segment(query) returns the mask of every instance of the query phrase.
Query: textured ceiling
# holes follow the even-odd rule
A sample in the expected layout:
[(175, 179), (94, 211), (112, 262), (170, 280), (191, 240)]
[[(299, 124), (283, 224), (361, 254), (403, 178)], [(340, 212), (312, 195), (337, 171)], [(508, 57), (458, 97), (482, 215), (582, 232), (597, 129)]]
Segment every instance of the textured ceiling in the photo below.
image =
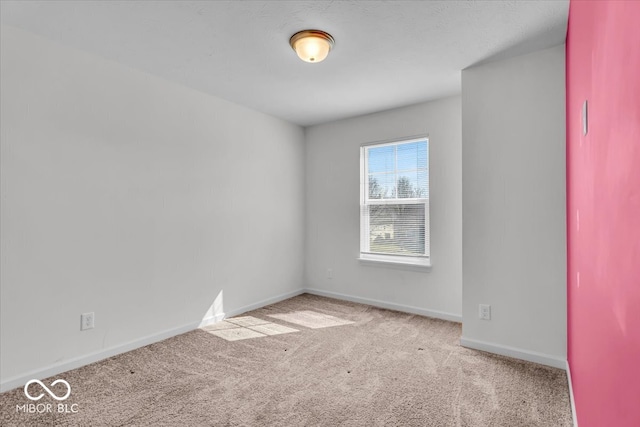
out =
[[(202, 1), (111, 1), (95, 2), (73, 1), (3, 1), (0, 8), (2, 23), (24, 29), (69, 46), (90, 52), (184, 85), (302, 125), (310, 125), (438, 98), (460, 92), (460, 70), (482, 61), (515, 55), (563, 43), (566, 35), (568, 0), (548, 1)], [(316, 27), (331, 33), (336, 41), (335, 48), (323, 63), (311, 64), (300, 61), (288, 45), (288, 39), (296, 31)]]

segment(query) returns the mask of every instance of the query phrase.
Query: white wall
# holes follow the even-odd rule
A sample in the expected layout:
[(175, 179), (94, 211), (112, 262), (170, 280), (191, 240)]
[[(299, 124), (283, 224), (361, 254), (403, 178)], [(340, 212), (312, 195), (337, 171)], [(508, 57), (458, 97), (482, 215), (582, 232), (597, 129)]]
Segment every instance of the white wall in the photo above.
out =
[[(564, 180), (564, 46), (463, 70), (463, 97), (454, 97), (311, 127), (306, 130), (257, 112), (4, 26), (1, 37), (1, 174), (0, 387), (52, 367), (69, 368), (71, 362), (189, 328), (211, 313), (210, 306), (222, 294), (222, 306), (216, 312), (234, 313), (306, 287), (312, 291), (456, 320), (464, 317), (463, 344), (547, 362), (565, 359), (566, 336)], [(429, 271), (359, 263), (359, 144), (425, 133), (430, 135), (431, 250), (433, 267)], [(79, 313), (95, 311), (96, 329), (79, 332)], [(492, 304), (492, 321), (477, 319), (478, 303)], [(254, 220), (255, 212), (268, 220)]]
[[(378, 301), (381, 305), (458, 320), (461, 314), (462, 267), (461, 184), (461, 102), (459, 97), (455, 97), (306, 128), (306, 251), (305, 278), (306, 286), (318, 293), (351, 297), (361, 301)], [(372, 265), (359, 262), (359, 148), (362, 143), (378, 141), (426, 133), (430, 135), (430, 165), (431, 247), (432, 269), (426, 272), (414, 269)], [(333, 270), (333, 278), (329, 279), (326, 272), (329, 268)]]
[[(300, 127), (87, 54), (69, 49), (13, 28), (3, 27), (1, 37), (1, 256), (1, 381), (6, 386), (16, 379), (52, 367), (72, 367), (65, 363), (168, 331), (192, 327), (201, 320), (216, 297), (223, 291), (223, 311), (230, 312), (302, 288), (304, 239), (304, 132)], [(80, 332), (80, 313), (95, 311), (96, 329)]]
[[(565, 178), (565, 98), (564, 45), (526, 55), (466, 69), (462, 72), (463, 256), (463, 344), (563, 367), (566, 359), (566, 287)], [(492, 306), (492, 321), (478, 319), (478, 306), (481, 302)]]

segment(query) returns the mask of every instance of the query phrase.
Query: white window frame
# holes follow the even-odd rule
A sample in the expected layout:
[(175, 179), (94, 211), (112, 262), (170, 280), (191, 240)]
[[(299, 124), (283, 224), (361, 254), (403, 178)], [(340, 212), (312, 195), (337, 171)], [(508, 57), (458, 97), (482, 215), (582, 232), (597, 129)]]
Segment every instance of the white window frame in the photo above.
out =
[[(360, 148), (360, 251), (359, 260), (363, 262), (379, 263), (418, 267), (418, 268), (431, 267), (430, 246), (430, 232), (429, 187), (429, 164), (427, 164), (427, 195), (423, 198), (377, 199), (369, 199), (369, 187), (367, 153), (368, 149), (423, 141), (427, 141), (427, 161), (430, 162), (429, 149), (429, 135), (421, 135), (385, 141), (362, 144)], [(425, 211), (425, 255), (407, 255), (375, 253), (370, 251), (370, 227), (368, 215), (368, 209), (363, 209), (369, 205), (383, 205), (386, 204), (423, 204)]]

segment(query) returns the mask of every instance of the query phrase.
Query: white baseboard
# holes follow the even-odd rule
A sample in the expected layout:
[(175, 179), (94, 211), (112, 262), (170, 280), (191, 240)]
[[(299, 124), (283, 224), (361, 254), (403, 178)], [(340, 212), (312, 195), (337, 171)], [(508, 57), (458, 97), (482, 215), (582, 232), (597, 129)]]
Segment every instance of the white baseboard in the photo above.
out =
[(573, 425), (574, 427), (578, 427), (578, 422), (576, 410), (574, 397), (572, 384), (572, 380), (569, 362), (567, 359), (566, 366), (566, 370), (568, 382), (570, 398), (571, 407), (572, 413)]
[(294, 297), (304, 293), (304, 289), (300, 289), (286, 293), (257, 302), (246, 306), (231, 310), (227, 312), (225, 317), (232, 317), (250, 311), (272, 304)]
[(4, 392), (14, 388), (22, 386), (32, 379), (43, 379), (52, 376), (96, 362), (123, 353), (181, 334), (188, 332), (197, 328), (198, 322), (185, 325), (154, 334), (105, 349), (71, 359), (65, 362), (48, 366), (44, 368), (31, 371), (24, 374), (9, 378), (0, 382), (0, 392)]
[(205, 318), (200, 322), (195, 322), (144, 337), (112, 347), (74, 358), (62, 363), (51, 365), (42, 369), (38, 369), (0, 381), (0, 392), (4, 392), (14, 388), (22, 386), (32, 379), (43, 379), (52, 376), (96, 362), (123, 353), (178, 335), (191, 331), (195, 329), (215, 323), (222, 320), (227, 317), (234, 316), (249, 311), (302, 294), (303, 290), (301, 289), (270, 298), (236, 309)]
[(566, 359), (559, 357), (527, 350), (501, 345), (462, 337), (460, 340), (460, 344), (465, 347), (497, 354), (524, 360), (564, 370), (566, 369)]
[(462, 321), (462, 316), (450, 313), (442, 312), (434, 310), (429, 310), (411, 306), (392, 303), (371, 299), (358, 297), (349, 295), (311, 288), (305, 288), (304, 292), (315, 295), (364, 304), (387, 309), (435, 318), (461, 323)]

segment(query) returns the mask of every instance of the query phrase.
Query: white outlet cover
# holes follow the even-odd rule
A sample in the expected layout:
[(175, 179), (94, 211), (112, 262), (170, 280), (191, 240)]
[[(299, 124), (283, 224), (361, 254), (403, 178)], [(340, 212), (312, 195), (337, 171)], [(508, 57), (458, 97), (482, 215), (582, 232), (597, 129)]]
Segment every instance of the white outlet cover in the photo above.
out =
[(491, 320), (491, 306), (486, 304), (480, 304), (479, 307), (479, 318), (483, 320)]
[(92, 312), (90, 313), (83, 313), (81, 316), (81, 330), (86, 330), (94, 328), (94, 313)]

